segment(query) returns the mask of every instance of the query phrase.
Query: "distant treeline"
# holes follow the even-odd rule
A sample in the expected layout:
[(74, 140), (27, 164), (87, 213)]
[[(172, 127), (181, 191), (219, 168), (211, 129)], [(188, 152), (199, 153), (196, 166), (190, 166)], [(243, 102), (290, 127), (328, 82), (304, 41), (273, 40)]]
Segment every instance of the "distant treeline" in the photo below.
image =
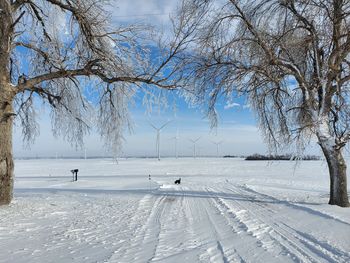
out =
[(268, 155), (255, 154), (248, 156), (244, 159), (247, 160), (320, 160), (320, 157), (315, 155), (296, 156), (294, 155), (289, 154), (281, 155)]

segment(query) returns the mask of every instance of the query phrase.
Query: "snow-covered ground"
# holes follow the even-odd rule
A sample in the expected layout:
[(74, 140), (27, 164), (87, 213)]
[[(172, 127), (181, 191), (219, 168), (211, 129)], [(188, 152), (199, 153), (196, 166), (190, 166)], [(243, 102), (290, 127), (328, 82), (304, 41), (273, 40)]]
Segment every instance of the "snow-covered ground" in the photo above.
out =
[[(322, 161), (280, 162), (244, 161), (240, 159), (186, 158), (182, 159), (164, 159), (160, 161), (153, 159), (121, 159), (118, 164), (110, 160), (16, 160), (15, 198), (9, 207), (0, 207), (0, 262), (186, 262), (350, 262), (350, 210), (327, 205), (329, 183), (326, 164)], [(72, 182), (70, 169), (79, 168), (78, 182)], [(182, 185), (174, 185), (173, 180), (182, 177)]]

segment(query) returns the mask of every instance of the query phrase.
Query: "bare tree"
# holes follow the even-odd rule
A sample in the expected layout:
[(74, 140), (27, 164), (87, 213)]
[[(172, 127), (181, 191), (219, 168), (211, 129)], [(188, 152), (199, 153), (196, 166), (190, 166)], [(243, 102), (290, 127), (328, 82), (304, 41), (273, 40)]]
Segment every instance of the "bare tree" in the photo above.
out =
[(184, 61), (184, 72), (189, 80), (188, 93), (192, 102), (207, 102), (209, 106), (208, 115), (216, 124), (215, 102), (220, 94), (231, 96), (245, 95), (258, 117), (261, 130), (270, 146), (279, 148), (293, 142), (302, 149), (312, 138), (316, 138), (324, 154), (329, 168), (330, 182), (330, 195), (329, 204), (345, 207), (349, 206), (347, 187), (346, 164), (342, 154), (343, 149), (350, 137), (350, 88), (349, 84), (350, 76), (350, 2), (339, 0), (314, 1), (279, 0), (239, 1), (234, 0), (212, 1), (185, 0), (180, 13), (179, 24), (183, 24), (184, 19), (189, 23), (196, 24), (192, 39), (192, 50)]
[(37, 114), (36, 108), (42, 103), (51, 109), (52, 127), (54, 135), (60, 135), (73, 144), (81, 145), (85, 134), (89, 132), (90, 128), (96, 126), (105, 141), (115, 148), (121, 144), (123, 130), (129, 124), (128, 105), (138, 89), (153, 91), (152, 87), (174, 89), (177, 83), (175, 72), (179, 66), (172, 59), (186, 47), (187, 43), (184, 31), (174, 37), (166, 47), (162, 46), (155, 47), (152, 41), (153, 37), (147, 27), (135, 26), (113, 27), (104, 6), (107, 0), (0, 0), (0, 6), (0, 204), (7, 204), (12, 200), (13, 182), (12, 130), (14, 123), (22, 128), (23, 137), (26, 142), (32, 141), (38, 133)]

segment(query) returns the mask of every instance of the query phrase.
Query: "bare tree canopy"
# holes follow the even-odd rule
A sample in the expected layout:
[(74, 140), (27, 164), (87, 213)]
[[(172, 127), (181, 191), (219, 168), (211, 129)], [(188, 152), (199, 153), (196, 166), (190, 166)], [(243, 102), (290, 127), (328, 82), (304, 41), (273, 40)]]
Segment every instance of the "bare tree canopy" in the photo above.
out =
[[(0, 176), (0, 204), (9, 203), (12, 197), (13, 179), (12, 130), (13, 120), (22, 128), (24, 141), (32, 141), (38, 133), (38, 125), (36, 121), (38, 104), (43, 103), (51, 109), (52, 129), (55, 135), (60, 135), (73, 144), (80, 145), (84, 135), (89, 132), (90, 128), (95, 126), (105, 140), (115, 148), (121, 144), (122, 132), (129, 122), (128, 105), (136, 90), (154, 87), (166, 89), (174, 89), (179, 81), (174, 77), (178, 66), (173, 58), (186, 48), (188, 34), (178, 34), (165, 47), (154, 41), (155, 37), (147, 26), (112, 26), (108, 13), (104, 8), (108, 1), (98, 0), (0, 0)], [(97, 107), (97, 116), (93, 111)]]
[[(127, 101), (134, 92), (135, 84), (141, 87), (142, 83), (151, 84), (162, 88), (173, 89), (176, 85), (164, 74), (164, 68), (160, 68), (160, 61), (151, 57), (151, 47), (144, 44), (151, 39), (147, 32), (147, 28), (138, 26), (112, 27), (102, 1), (91, 0), (83, 1), (71, 1), (41, 0), (39, 1), (17, 1), (12, 4), (14, 30), (10, 56), (10, 71), (11, 83), (17, 86), (13, 90), (23, 96), (17, 96), (15, 100), (16, 112), (19, 116), (25, 129), (24, 133), (25, 139), (31, 139), (35, 134), (35, 129), (26, 129), (33, 124), (35, 111), (27, 109), (33, 106), (33, 96), (38, 95), (43, 98), (51, 106), (54, 120), (53, 130), (57, 133), (63, 133), (69, 141), (76, 142), (81, 140), (86, 132), (89, 125), (86, 121), (86, 116), (89, 112), (89, 103), (83, 95), (82, 90), (90, 85), (90, 91), (99, 99), (95, 102), (99, 105), (99, 126), (102, 133), (106, 132), (106, 137), (115, 133), (115, 138), (121, 138), (120, 130), (127, 119)], [(174, 50), (171, 50), (167, 57), (174, 55)]]
[(179, 28), (185, 22), (196, 26), (192, 38), (192, 51), (184, 62), (184, 71), (193, 88), (189, 90), (194, 102), (207, 102), (209, 106), (208, 115), (215, 121), (215, 102), (220, 94), (233, 95), (246, 95), (258, 118), (261, 130), (271, 146), (288, 145), (295, 142), (300, 146), (308, 142), (315, 134), (328, 163), (330, 175), (330, 204), (349, 207), (346, 176), (346, 165), (342, 155), (342, 150), (350, 138), (350, 102), (349, 98), (350, 62), (350, 1), (333, 0), (325, 1), (293, 1), (277, 0), (237, 1), (233, 0), (211, 1), (186, 0), (180, 11), (178, 21)]

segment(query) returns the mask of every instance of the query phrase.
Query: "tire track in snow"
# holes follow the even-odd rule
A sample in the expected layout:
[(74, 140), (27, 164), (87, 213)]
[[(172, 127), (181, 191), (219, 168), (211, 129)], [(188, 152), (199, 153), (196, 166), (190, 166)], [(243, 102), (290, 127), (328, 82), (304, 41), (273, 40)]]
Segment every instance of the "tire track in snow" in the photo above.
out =
[(124, 241), (121, 247), (114, 252), (105, 262), (116, 262), (120, 263), (125, 262), (146, 262), (150, 260), (154, 257), (155, 250), (159, 239), (160, 228), (159, 219), (161, 215), (162, 209), (164, 209), (164, 204), (165, 196), (158, 196), (155, 200), (154, 196), (147, 195), (139, 202), (139, 207), (128, 228), (130, 233), (133, 233), (129, 240)]
[(196, 238), (196, 234), (193, 227), (195, 214), (193, 212), (193, 208), (190, 202), (190, 198), (184, 195), (183, 192), (188, 188), (180, 186), (166, 186), (165, 191), (160, 190), (157, 194), (166, 196), (164, 203), (164, 208), (160, 220), (160, 225), (161, 231), (159, 237), (159, 241), (155, 255), (151, 262), (168, 262), (166, 261), (175, 262), (197, 262), (198, 239)]
[(224, 262), (246, 262), (243, 257), (239, 254), (235, 248), (235, 244), (240, 242), (237, 231), (233, 231), (227, 220), (212, 204), (212, 198), (205, 188), (191, 185), (184, 195), (184, 200), (187, 201), (191, 213), (187, 214), (188, 219), (192, 225), (192, 228), (196, 237), (193, 242), (196, 246), (197, 259), (190, 261), (182, 261), (185, 262), (211, 262), (215, 263)]
[[(160, 226), (159, 238), (153, 258), (151, 257), (147, 262), (186, 262), (224, 262), (245, 262), (237, 253), (229, 241), (236, 237), (224, 219), (216, 211), (211, 209), (209, 198), (202, 198), (192, 197), (191, 193), (196, 194), (195, 189), (180, 186), (173, 188), (166, 187), (167, 191), (160, 191), (155, 194), (164, 196), (162, 211), (158, 222)], [(201, 193), (204, 190), (200, 189)]]
[[(232, 205), (228, 206), (220, 197), (216, 201), (218, 206), (221, 206), (221, 210), (232, 215), (232, 217), (240, 223), (242, 230), (249, 234), (257, 240), (258, 245), (265, 249), (268, 252), (283, 255), (287, 255), (294, 261), (298, 260), (300, 262), (318, 262), (309, 255), (304, 252), (296, 243), (292, 242), (288, 242), (288, 237), (278, 232), (273, 228), (269, 226), (259, 219), (253, 214), (251, 213), (249, 208), (244, 207), (237, 207), (233, 208)], [(277, 232), (280, 236), (275, 236), (272, 232)], [(276, 252), (277, 247), (279, 248), (277, 253)], [(287, 243), (283, 242), (287, 240)]]
[[(244, 205), (236, 200), (226, 200), (223, 198), (218, 198), (218, 203), (224, 207), (250, 228), (251, 233), (261, 240), (265, 241), (269, 239), (274, 240), (274, 244), (282, 245), (289, 252), (303, 262), (348, 262), (350, 258), (348, 253), (339, 250), (328, 245), (323, 245), (317, 240), (310, 235), (296, 231), (283, 223), (292, 220), (278, 213), (278, 220), (272, 220), (276, 218), (277, 212), (271, 209), (268, 209), (260, 203), (253, 200), (267, 199), (269, 197), (254, 191), (247, 190), (243, 187), (232, 185), (233, 188), (225, 188), (228, 190), (236, 194), (249, 197)], [(263, 229), (269, 229), (269, 231), (260, 231), (259, 227), (253, 227), (255, 226), (263, 226)]]
[(277, 202), (285, 205), (294, 209), (302, 210), (307, 213), (311, 215), (314, 215), (323, 217), (327, 219), (330, 219), (345, 225), (350, 226), (350, 224), (340, 219), (327, 214), (317, 210), (315, 210), (311, 208), (296, 204), (286, 201), (279, 200), (272, 196), (267, 194), (260, 193), (244, 185), (235, 185), (231, 183), (229, 184), (232, 185), (241, 189), (249, 193), (254, 196), (254, 195), (261, 200), (265, 200), (268, 202)]
[[(293, 228), (284, 223), (292, 220), (282, 215), (280, 216), (283, 221), (274, 222), (279, 228), (288, 233), (292, 235), (308, 248), (310, 250), (323, 259), (327, 259), (327, 262), (350, 262), (350, 253), (343, 251), (324, 242), (319, 241), (310, 234), (304, 233)], [(251, 193), (258, 197), (263, 196), (266, 198), (270, 197), (270, 200), (276, 200), (276, 199), (267, 195), (262, 194), (250, 189), (243, 186), (236, 186), (236, 189), (239, 189), (243, 192)], [(349, 224), (340, 220), (321, 213), (313, 213), (317, 211), (314, 211), (310, 209), (314, 215), (325, 217), (326, 219), (342, 224), (348, 225)], [(296, 205), (288, 203), (287, 205), (292, 208), (308, 214), (310, 213), (310, 211)], [(272, 215), (267, 218), (272, 218)], [(261, 209), (257, 211), (262, 211)]]
[(269, 250), (268, 252), (263, 246), (262, 242), (258, 239), (249, 233), (248, 226), (241, 221), (236, 218), (236, 216), (229, 212), (227, 208), (220, 205), (218, 196), (216, 192), (211, 190), (211, 188), (206, 187), (205, 189), (211, 197), (210, 202), (210, 206), (212, 211), (218, 211), (215, 213), (221, 216), (221, 218), (227, 223), (221, 223), (220, 228), (225, 224), (231, 229), (225, 231), (231, 233), (230, 237), (226, 239), (226, 243), (225, 245), (235, 252), (234, 257), (228, 262), (250, 262), (254, 257), (254, 262), (281, 262), (281, 259), (272, 258)]
[[(144, 197), (141, 201), (138, 209), (128, 228), (133, 229), (134, 235), (128, 240), (124, 241), (122, 247), (116, 250), (111, 257), (105, 260), (105, 262), (151, 262), (162, 261), (167, 259), (171, 260), (172, 257), (187, 257), (194, 258), (192, 249), (196, 247), (195, 242), (194, 232), (192, 228), (193, 224), (190, 223), (192, 216), (191, 209), (183, 195), (178, 195), (174, 196), (173, 191), (158, 191), (150, 195)], [(181, 190), (181, 187), (176, 190)]]
[[(218, 262), (220, 261), (224, 263), (233, 262), (244, 262), (244, 260), (238, 255), (237, 254), (236, 250), (232, 248), (229, 250), (224, 247), (221, 240), (222, 240), (224, 235), (223, 230), (223, 225), (218, 226), (218, 220), (213, 218), (212, 211), (209, 211), (208, 207), (206, 205), (204, 208), (211, 227), (207, 230), (211, 232), (211, 236), (215, 238), (213, 242), (210, 242), (213, 244), (207, 250), (209, 257), (210, 262)], [(230, 233), (230, 231), (226, 232), (225, 230), (226, 233)]]

